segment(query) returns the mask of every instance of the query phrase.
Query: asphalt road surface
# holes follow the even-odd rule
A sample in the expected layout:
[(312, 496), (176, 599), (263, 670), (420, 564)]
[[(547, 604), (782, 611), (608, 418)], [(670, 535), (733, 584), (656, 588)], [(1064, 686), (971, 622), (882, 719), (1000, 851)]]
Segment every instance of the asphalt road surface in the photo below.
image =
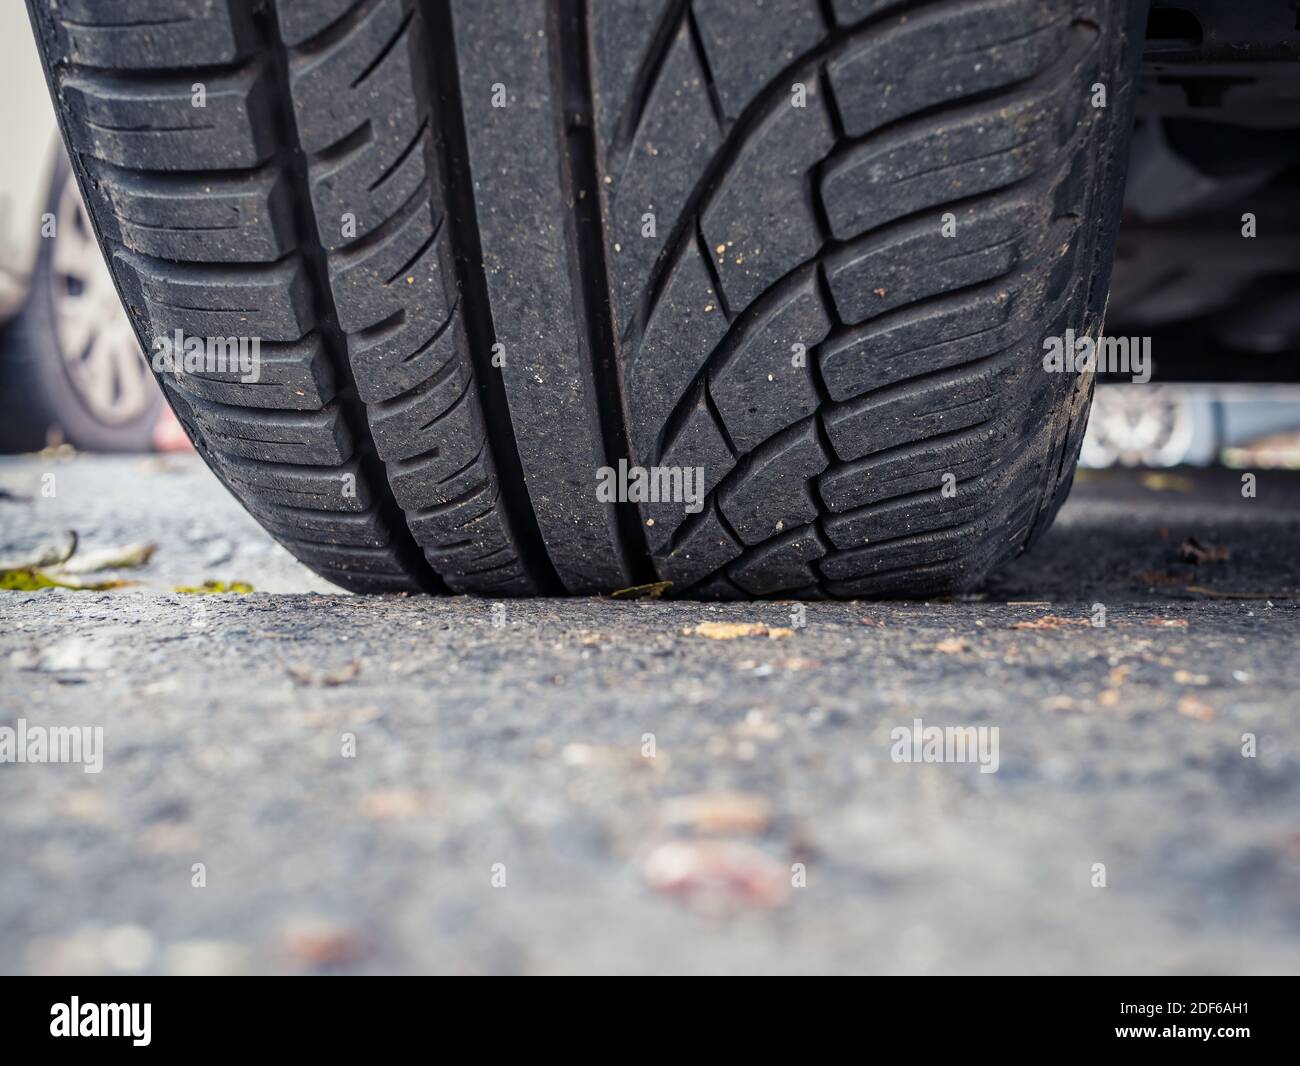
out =
[[(1296, 725), (1300, 670), (1300, 474), (1262, 474), (1248, 499), (1235, 472), (1092, 475), (1080, 482), (1053, 532), (977, 597), (933, 603), (715, 604), (596, 600), (514, 602), (342, 595), (308, 573), (258, 529), (195, 459), (23, 458), (0, 461), (0, 555), (16, 557), (77, 530), (83, 555), (144, 540), (159, 545), (148, 565), (119, 574), (138, 583), (109, 591), (0, 592), (0, 727), (103, 727), (98, 774), (77, 763), (0, 763), (0, 971), (23, 973), (447, 972), (452, 973), (1273, 973), (1300, 969), (1300, 750)], [(252, 594), (195, 596), (171, 590), (211, 580), (251, 582)]]

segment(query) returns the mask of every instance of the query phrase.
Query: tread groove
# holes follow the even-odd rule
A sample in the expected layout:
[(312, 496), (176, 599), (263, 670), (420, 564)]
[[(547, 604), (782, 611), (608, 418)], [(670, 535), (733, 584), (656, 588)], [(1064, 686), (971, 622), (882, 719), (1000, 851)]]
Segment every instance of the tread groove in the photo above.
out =
[(453, 22), (447, 0), (421, 0), (433, 54), (433, 81), (429, 98), (436, 102), (442, 127), (438, 138), (443, 155), (443, 190), (469, 340), (469, 347), (483, 404), (487, 435), (502, 487), (503, 510), (518, 542), (522, 564), (545, 594), (559, 594), (564, 588), (547, 552), (532, 508), (510, 419), (508, 402), (500, 375), (491, 363), (494, 332), (479, 236), (469, 154), (466, 139)]
[[(586, 323), (586, 362), (600, 419), (601, 439), (606, 465), (617, 470), (620, 459), (631, 461), (614, 337), (610, 292), (605, 254), (605, 234), (596, 191), (600, 185), (594, 136), (594, 108), (587, 48), (587, 0), (560, 0), (550, 8), (548, 27), (551, 60), (565, 106), (560, 135), (561, 180), (569, 182), (563, 197), (573, 208), (565, 220), (568, 239), (566, 247), (579, 315)], [(634, 584), (648, 584), (655, 578), (636, 503), (625, 501), (613, 504), (618, 547)], [(576, 104), (577, 113), (567, 113)]]

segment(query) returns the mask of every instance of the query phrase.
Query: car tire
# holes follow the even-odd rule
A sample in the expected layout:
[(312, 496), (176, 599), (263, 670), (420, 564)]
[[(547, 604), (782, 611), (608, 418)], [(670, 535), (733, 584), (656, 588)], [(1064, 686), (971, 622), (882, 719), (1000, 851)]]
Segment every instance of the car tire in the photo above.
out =
[(256, 337), (262, 356), (256, 383), (218, 372), (163, 376), (166, 395), (206, 461), (260, 522), (307, 565), (347, 588), (511, 595), (601, 592), (657, 581), (699, 598), (939, 595), (971, 588), (1045, 529), (1068, 489), (1086, 420), (1093, 375), (1044, 372), (1044, 337), (1100, 332), (1119, 213), (1145, 4), (1121, 0), (609, 0), (278, 0), (175, 0), (155, 22), (128, 4), (110, 14), (89, 0), (29, 1), (73, 164), (142, 344), (170, 335)]

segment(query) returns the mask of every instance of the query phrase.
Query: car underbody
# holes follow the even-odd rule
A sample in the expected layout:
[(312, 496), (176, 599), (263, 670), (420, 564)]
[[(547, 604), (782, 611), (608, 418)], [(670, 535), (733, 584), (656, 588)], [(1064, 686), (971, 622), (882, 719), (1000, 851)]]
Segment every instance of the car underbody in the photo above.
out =
[[(1107, 319), (1107, 332), (1153, 336), (1154, 380), (1202, 382), (1300, 382), (1300, 129), (1300, 5), (1293, 0), (1244, 3), (1239, 0), (1184, 0), (1172, 5), (1155, 0), (1148, 23), (1131, 160)], [(1129, 380), (1119, 374), (1102, 380)]]

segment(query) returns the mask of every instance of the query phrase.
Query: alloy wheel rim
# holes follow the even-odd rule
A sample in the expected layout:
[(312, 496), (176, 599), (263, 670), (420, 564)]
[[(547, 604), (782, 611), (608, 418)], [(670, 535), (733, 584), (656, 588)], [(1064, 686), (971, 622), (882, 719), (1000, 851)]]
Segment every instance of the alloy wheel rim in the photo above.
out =
[(149, 411), (154, 401), (150, 375), (89, 222), (75, 180), (66, 181), (57, 208), (52, 267), (53, 297), (57, 345), (71, 385), (83, 405), (99, 422), (116, 427), (134, 421)]

